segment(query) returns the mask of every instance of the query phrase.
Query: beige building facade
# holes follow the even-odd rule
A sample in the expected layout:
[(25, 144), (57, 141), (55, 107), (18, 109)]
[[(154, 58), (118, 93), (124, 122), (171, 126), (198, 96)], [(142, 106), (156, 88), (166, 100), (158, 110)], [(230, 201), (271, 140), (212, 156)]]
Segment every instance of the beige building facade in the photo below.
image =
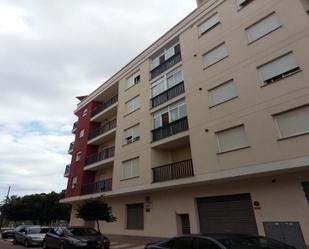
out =
[(118, 221), (113, 223), (102, 223), (102, 229), (107, 234), (166, 237), (186, 233), (245, 232), (270, 236), (302, 248), (309, 244), (309, 31), (308, 0), (197, 0), (198, 8), (179, 23), (91, 94), (81, 97), (75, 113), (79, 117), (73, 129), (75, 140), (70, 150), (72, 161), (66, 170), (68, 185), (64, 202), (72, 204), (71, 225), (84, 225), (83, 221), (75, 218), (75, 206), (86, 200), (102, 196), (111, 207)]

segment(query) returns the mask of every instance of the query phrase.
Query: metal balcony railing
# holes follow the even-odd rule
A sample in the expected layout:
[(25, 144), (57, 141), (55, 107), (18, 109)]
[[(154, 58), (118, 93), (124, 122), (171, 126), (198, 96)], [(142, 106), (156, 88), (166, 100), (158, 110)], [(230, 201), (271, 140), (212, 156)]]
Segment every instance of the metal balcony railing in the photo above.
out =
[(159, 182), (184, 178), (194, 176), (193, 166), (192, 162), (192, 158), (188, 160), (182, 161), (169, 164), (153, 168), (152, 167), (153, 175), (153, 182)]
[(70, 164), (68, 165), (66, 165), (65, 169), (64, 176), (68, 176), (70, 171)]
[(112, 98), (105, 102), (93, 109), (92, 114), (91, 112), (91, 117), (93, 117), (99, 113), (103, 111), (114, 104), (118, 101), (118, 95), (113, 96)]
[(115, 128), (116, 128), (116, 120), (117, 119), (113, 120), (104, 124), (104, 125), (98, 128), (91, 131), (88, 137), (88, 140), (90, 140), (101, 135), (102, 134), (106, 133), (111, 130)]
[(72, 154), (74, 145), (74, 142), (71, 142), (69, 147), (68, 154)]
[(181, 94), (185, 92), (184, 86), (184, 82), (182, 81), (176, 85), (156, 96), (151, 99), (152, 107), (153, 108), (160, 105)]
[(98, 193), (110, 191), (112, 190), (112, 178), (104, 180), (103, 180), (96, 182), (88, 184), (83, 185), (81, 189), (81, 194), (84, 195)]
[(107, 148), (100, 152), (87, 157), (86, 160), (85, 164), (88, 165), (101, 161), (105, 160), (114, 156), (115, 147), (109, 147), (111, 148)]
[(73, 123), (73, 126), (72, 131), (76, 129), (77, 127), (77, 121)]
[(151, 80), (152, 79), (156, 77), (164, 72), (182, 60), (180, 51), (179, 53), (178, 53), (171, 57), (155, 68), (150, 71), (151, 76)]
[(153, 140), (153, 141), (157, 141), (173, 135), (184, 131), (188, 130), (188, 121), (187, 117), (184, 117), (168, 124), (168, 125), (160, 127), (156, 129), (152, 130)]

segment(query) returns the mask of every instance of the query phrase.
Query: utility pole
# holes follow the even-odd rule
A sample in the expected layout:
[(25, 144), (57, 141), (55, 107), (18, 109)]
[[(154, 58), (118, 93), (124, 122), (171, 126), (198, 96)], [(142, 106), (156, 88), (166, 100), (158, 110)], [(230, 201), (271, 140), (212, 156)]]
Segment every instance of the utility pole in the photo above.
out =
[[(5, 201), (5, 204), (7, 204), (9, 199), (10, 189), (11, 191), (11, 186), (9, 186)], [(0, 215), (1, 216), (0, 219), (0, 230), (2, 227), (3, 221), (3, 217), (1, 212)]]

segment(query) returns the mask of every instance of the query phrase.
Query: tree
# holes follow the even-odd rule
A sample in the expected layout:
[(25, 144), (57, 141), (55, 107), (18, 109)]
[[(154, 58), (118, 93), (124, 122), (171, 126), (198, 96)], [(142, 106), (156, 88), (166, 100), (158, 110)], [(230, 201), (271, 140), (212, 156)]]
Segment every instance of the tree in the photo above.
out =
[(30, 221), (34, 224), (49, 225), (53, 222), (60, 220), (69, 220), (70, 216), (71, 206), (68, 204), (59, 203), (59, 201), (62, 197), (62, 195), (54, 192), (50, 192), (52, 193), (44, 194), (45, 193), (39, 194), (27, 195), (23, 197), (11, 196), (6, 203), (1, 208), (2, 215), (9, 220), (14, 222), (21, 221)]
[(95, 221), (97, 225), (98, 230), (100, 233), (99, 221), (113, 222), (116, 221), (116, 217), (113, 216), (112, 212), (112, 208), (107, 205), (101, 198), (90, 200), (89, 200), (78, 206), (76, 210), (77, 212), (76, 217), (82, 219), (86, 221)]

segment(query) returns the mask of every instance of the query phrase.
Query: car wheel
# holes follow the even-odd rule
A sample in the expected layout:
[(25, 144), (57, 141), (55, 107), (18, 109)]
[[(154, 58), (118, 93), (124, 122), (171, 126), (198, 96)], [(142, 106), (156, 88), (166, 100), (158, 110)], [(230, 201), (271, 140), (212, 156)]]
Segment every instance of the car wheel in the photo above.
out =
[(24, 241), (24, 246), (27, 247), (29, 247), (29, 243), (27, 239)]
[(46, 240), (44, 240), (42, 246), (43, 249), (48, 249), (49, 247), (48, 248)]
[(15, 236), (13, 239), (13, 243), (14, 245), (18, 243), (17, 242), (15, 238)]

